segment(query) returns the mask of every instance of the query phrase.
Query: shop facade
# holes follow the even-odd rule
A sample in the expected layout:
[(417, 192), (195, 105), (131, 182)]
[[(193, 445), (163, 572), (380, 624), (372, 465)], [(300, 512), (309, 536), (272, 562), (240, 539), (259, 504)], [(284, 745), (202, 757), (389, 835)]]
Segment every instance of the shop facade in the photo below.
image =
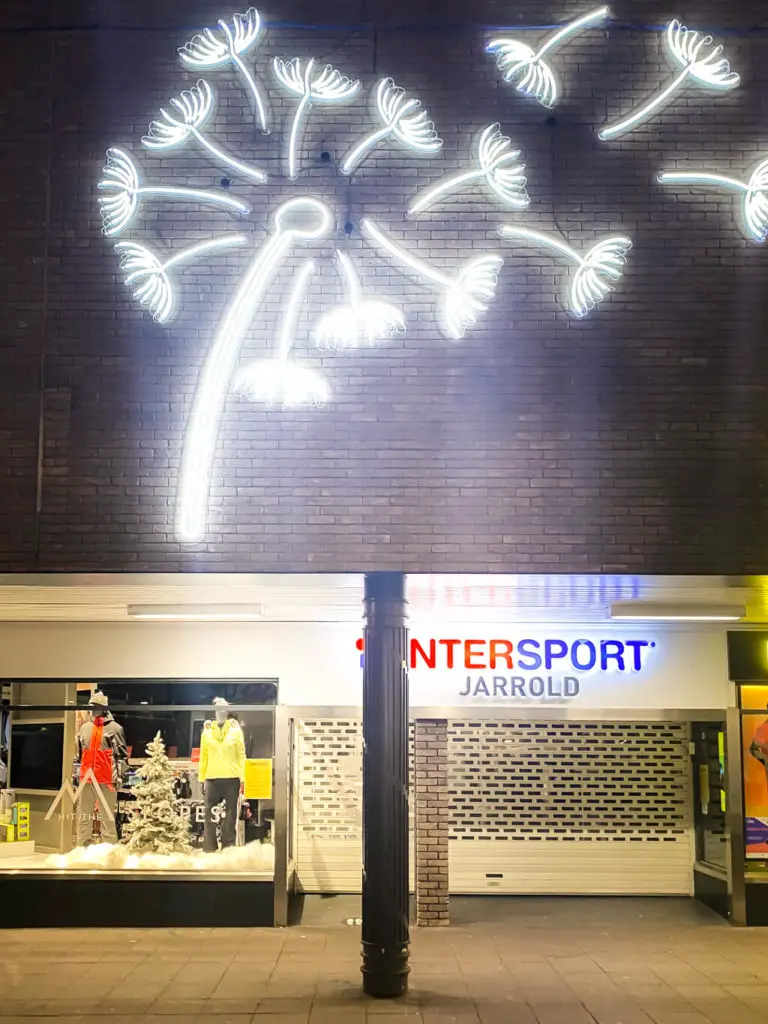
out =
[[(342, 609), (338, 621), (228, 622), (6, 622), (0, 625), (5, 726), (10, 755), (8, 783), (16, 805), (29, 806), (29, 848), (0, 844), (0, 884), (28, 896), (14, 924), (97, 924), (86, 917), (105, 892), (125, 924), (288, 924), (294, 894), (360, 893), (363, 839), (362, 678), (366, 654), (359, 622)], [(696, 895), (729, 916), (737, 830), (725, 821), (732, 784), (730, 766), (741, 762), (728, 722), (739, 713), (724, 624), (613, 622), (585, 613), (583, 621), (552, 608), (547, 622), (523, 612), (488, 617), (471, 608), (421, 614), (416, 600), (408, 637), (409, 713), (410, 879), (418, 920), (427, 925), (448, 920), (450, 895)], [(119, 818), (130, 819), (133, 786), (147, 757), (147, 746), (159, 731), (171, 763), (179, 811), (190, 818), (191, 860), (141, 861), (110, 851), (98, 862), (76, 846), (77, 786), (71, 788), (77, 734), (94, 690), (107, 694), (111, 712), (125, 731), (133, 780), (118, 802)], [(201, 732), (215, 717), (214, 698), (224, 698), (243, 732), (246, 760), (270, 774), (267, 791), (244, 788), (239, 803), (235, 849), (216, 851), (220, 862), (201, 868), (204, 798), (198, 783)]]

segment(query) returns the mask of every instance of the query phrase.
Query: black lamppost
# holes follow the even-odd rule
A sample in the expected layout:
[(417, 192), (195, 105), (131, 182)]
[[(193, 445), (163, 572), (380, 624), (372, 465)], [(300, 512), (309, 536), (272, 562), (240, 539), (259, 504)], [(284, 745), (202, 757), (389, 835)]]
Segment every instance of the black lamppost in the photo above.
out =
[(407, 992), (409, 964), (409, 862), (408, 809), (408, 643), (404, 573), (380, 572), (365, 575), (364, 609), (365, 613), (363, 692), (363, 835), (362, 968), (364, 993), (377, 997), (397, 997)]

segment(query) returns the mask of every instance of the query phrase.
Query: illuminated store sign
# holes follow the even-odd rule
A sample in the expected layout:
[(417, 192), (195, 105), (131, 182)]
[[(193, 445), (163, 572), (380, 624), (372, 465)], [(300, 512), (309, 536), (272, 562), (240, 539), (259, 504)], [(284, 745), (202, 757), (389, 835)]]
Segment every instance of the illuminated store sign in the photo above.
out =
[[(425, 640), (414, 637), (409, 640), (408, 667), (413, 672), (427, 671), (446, 674), (451, 686), (450, 694), (457, 698), (484, 697), (571, 699), (579, 695), (584, 677), (600, 676), (611, 677), (642, 673), (647, 667), (650, 654), (656, 647), (656, 640), (640, 639), (586, 638), (566, 639), (554, 637), (511, 639), (495, 638), (433, 638)], [(356, 645), (363, 661), (364, 641), (359, 639)]]
[[(479, 119), (480, 132), (466, 165), (445, 177), (428, 172), (401, 209), (373, 217), (352, 192), (379, 153), (438, 158), (444, 145), (421, 100), (387, 76), (374, 81), (372, 119), (339, 163), (338, 171), (347, 176), (348, 210), (359, 210), (359, 221), (346, 220), (322, 198), (293, 186), (302, 166), (302, 135), (310, 110), (318, 120), (361, 101), (362, 85), (333, 65), (298, 56), (288, 60), (262, 55), (263, 23), (254, 7), (200, 31), (177, 49), (184, 69), (216, 78), (216, 88), (224, 87), (226, 72), (247, 95), (260, 133), (267, 135), (270, 125), (268, 82), (294, 101), (285, 143), (285, 176), (268, 182), (263, 153), (245, 161), (216, 140), (236, 137), (225, 117), (238, 105), (221, 104), (225, 124), (213, 126), (217, 92), (206, 77), (178, 92), (150, 123), (142, 141), (147, 161), (138, 161), (129, 146), (111, 146), (96, 188), (104, 235), (113, 240), (136, 227), (155, 228), (154, 237), (119, 240), (115, 246), (125, 281), (136, 303), (160, 323), (169, 322), (178, 307), (177, 273), (194, 260), (226, 270), (236, 261), (240, 280), (224, 303), (220, 322), (212, 328), (189, 414), (177, 489), (175, 537), (182, 543), (202, 543), (208, 532), (213, 472), (223, 414), (233, 394), (266, 405), (274, 415), (298, 406), (313, 409), (333, 400), (332, 388), (320, 373), (296, 358), (308, 338), (324, 352), (383, 344), (405, 331), (408, 317), (395, 296), (383, 295), (352, 244), (420, 281), (444, 338), (459, 341), (478, 324), (496, 295), (503, 259), (497, 252), (486, 252), (477, 238), (442, 240), (460, 223), (449, 202), (473, 189), (484, 200), (518, 212), (528, 207), (526, 165), (499, 123)], [(585, 251), (559, 236), (509, 222), (497, 228), (504, 239), (545, 248), (572, 265), (565, 306), (571, 314), (582, 319), (604, 301), (622, 277), (632, 243), (623, 233), (603, 238)], [(641, 109), (600, 133), (604, 139), (617, 137), (657, 111), (686, 83), (723, 91), (740, 81), (711, 39), (672, 21), (666, 32), (667, 47), (679, 73), (664, 91)], [(558, 28), (535, 49), (511, 37), (492, 40), (488, 45), (507, 81), (545, 105), (555, 104), (561, 90), (549, 59), (567, 39), (608, 19), (608, 9), (602, 6)], [(768, 231), (768, 161), (761, 162), (747, 182), (698, 170), (664, 172), (662, 182), (724, 188), (742, 195), (744, 228), (749, 237), (762, 242)], [(200, 150), (228, 173), (220, 189), (199, 189), (177, 181), (177, 160), (149, 167), (152, 157), (174, 154), (184, 147)], [(201, 239), (190, 238), (189, 204), (208, 210), (217, 227)], [(245, 340), (273, 337), (275, 352), (241, 365)], [(169, 245), (155, 218), (178, 211), (184, 240)], [(314, 272), (323, 258), (338, 266), (336, 295), (329, 300), (325, 276)], [(339, 185), (323, 177), (324, 193), (335, 194)], [(453, 247), (471, 254), (467, 260), (447, 255)], [(221, 215), (230, 216), (237, 228), (227, 232)], [(299, 311), (305, 309), (311, 322), (307, 330)], [(437, 217), (444, 217), (438, 231), (431, 230)], [(403, 211), (414, 219), (403, 225)], [(324, 150), (320, 162), (332, 164)]]

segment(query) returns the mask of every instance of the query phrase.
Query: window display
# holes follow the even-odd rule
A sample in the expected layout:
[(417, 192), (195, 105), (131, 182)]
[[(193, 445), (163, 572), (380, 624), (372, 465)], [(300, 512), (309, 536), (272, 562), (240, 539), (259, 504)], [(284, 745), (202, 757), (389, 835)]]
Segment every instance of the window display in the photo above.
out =
[[(67, 692), (67, 704), (42, 703), (38, 681), (35, 704), (24, 702), (25, 683), (15, 684), (15, 702), (9, 709), (14, 806), (30, 800), (25, 829), (35, 842), (0, 851), (0, 869), (22, 870), (243, 873), (271, 878), (274, 871), (272, 773), (273, 769), (275, 684), (261, 682), (104, 680), (97, 684), (57, 683), (57, 693)], [(246, 791), (245, 782), (256, 770), (262, 782)], [(58, 720), (48, 725), (33, 724), (32, 715)], [(30, 781), (47, 781), (48, 796)]]

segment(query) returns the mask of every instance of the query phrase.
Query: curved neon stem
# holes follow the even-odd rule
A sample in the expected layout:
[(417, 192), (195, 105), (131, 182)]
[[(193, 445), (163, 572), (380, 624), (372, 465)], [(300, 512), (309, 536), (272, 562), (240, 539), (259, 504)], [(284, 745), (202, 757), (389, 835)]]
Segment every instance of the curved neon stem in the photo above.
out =
[(660, 183), (675, 183), (695, 185), (712, 185), (721, 187), (733, 192), (751, 192), (768, 191), (768, 186), (756, 189), (747, 184), (732, 178), (715, 174), (696, 172), (663, 172), (658, 176)]
[(393, 129), (393, 125), (388, 125), (383, 128), (376, 131), (364, 137), (361, 141), (345, 158), (340, 167), (341, 172), (346, 175), (350, 174), (362, 161), (368, 152), (375, 147), (378, 143), (391, 136)]
[(408, 267), (421, 276), (443, 289), (452, 289), (455, 284), (454, 280), (434, 268), (423, 261), (411, 255), (403, 250), (371, 221), (367, 218), (360, 222), (362, 230), (367, 234), (379, 245), (403, 265)]
[(447, 179), (441, 184), (423, 194), (410, 208), (408, 212), (411, 216), (423, 211), (433, 204), (438, 198), (455, 190), (460, 186), (475, 180), (485, 179), (487, 172), (482, 169), (460, 174)]
[(201, 145), (218, 161), (231, 168), (242, 175), (262, 183), (267, 182), (267, 174), (263, 171), (242, 163), (225, 153), (208, 140), (196, 127), (190, 125), (190, 131)]
[(296, 327), (300, 308), (308, 287), (309, 280), (315, 271), (315, 264), (310, 260), (305, 263), (301, 269), (295, 285), (291, 292), (287, 308), (283, 317), (280, 333), (279, 350), (279, 358), (281, 362), (285, 362), (294, 344)]
[(136, 195), (149, 195), (164, 196), (170, 198), (188, 199), (210, 204), (223, 206), (244, 214), (250, 212), (250, 207), (246, 204), (228, 196), (184, 187), (158, 186), (143, 186), (129, 191)]
[(292, 233), (279, 231), (269, 239), (252, 261), (221, 324), (203, 369), (192, 409), (182, 460), (178, 495), (177, 532), (182, 541), (200, 541), (204, 536), (212, 470), (218, 439), (218, 431), (227, 393), (245, 335), (262, 300), (266, 288), (276, 271), (280, 260), (291, 243)]
[(352, 307), (357, 306), (361, 299), (362, 295), (360, 280), (351, 260), (342, 252), (337, 250), (336, 255), (344, 277), (346, 286), (349, 303)]
[(564, 26), (552, 35), (537, 52), (534, 59), (538, 60), (561, 43), (567, 38), (580, 30), (605, 19), (609, 14), (609, 7), (602, 7), (586, 14), (580, 18)]
[(570, 260), (580, 266), (584, 263), (583, 257), (566, 243), (555, 237), (527, 229), (503, 225), (500, 229), (501, 237), (520, 237), (549, 248), (565, 256)]
[[(297, 176), (296, 165), (296, 155), (298, 138), (304, 116), (311, 99), (311, 93), (305, 83), (305, 91), (300, 100), (295, 113), (293, 120), (289, 138), (288, 161), (288, 176), (291, 180), (295, 180)], [(313, 62), (311, 59), (308, 63), (307, 73)]]
[(260, 127), (263, 134), (269, 134), (269, 129), (267, 123), (265, 107), (259, 90), (254, 78), (245, 64), (237, 54), (233, 53), (232, 58), (233, 62), (244, 78), (253, 97), (254, 102), (256, 106)]
[(185, 262), (205, 252), (221, 248), (225, 248), (243, 244), (246, 240), (245, 235), (233, 235), (202, 242), (192, 246), (172, 257), (162, 265), (161, 270), (165, 272), (182, 262)]
[(669, 86), (648, 103), (622, 121), (599, 131), (598, 136), (603, 140), (613, 139), (626, 132), (636, 125), (647, 119), (686, 79), (690, 73), (691, 65), (687, 65), (673, 80)]

